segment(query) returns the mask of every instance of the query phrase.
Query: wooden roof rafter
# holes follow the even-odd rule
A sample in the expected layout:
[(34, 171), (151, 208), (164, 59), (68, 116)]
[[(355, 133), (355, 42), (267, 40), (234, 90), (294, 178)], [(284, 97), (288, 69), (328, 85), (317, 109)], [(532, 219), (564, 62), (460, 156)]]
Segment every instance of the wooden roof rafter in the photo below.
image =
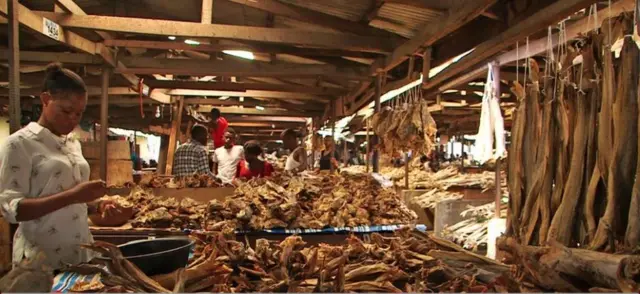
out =
[(393, 46), (388, 39), (383, 37), (357, 36), (349, 34), (320, 32), (304, 30), (241, 26), (231, 25), (193, 23), (189, 22), (122, 17), (89, 15), (84, 16), (78, 15), (69, 15), (42, 11), (37, 13), (52, 20), (64, 27), (146, 35), (204, 38), (216, 38), (247, 41), (251, 41), (339, 49), (346, 49), (359, 51), (382, 52), (389, 52)]

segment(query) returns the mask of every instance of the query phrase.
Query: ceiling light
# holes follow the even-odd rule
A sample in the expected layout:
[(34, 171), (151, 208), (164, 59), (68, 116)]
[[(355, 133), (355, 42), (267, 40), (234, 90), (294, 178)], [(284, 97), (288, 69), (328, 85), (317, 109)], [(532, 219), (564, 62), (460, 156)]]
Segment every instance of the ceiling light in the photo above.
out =
[(200, 42), (194, 40), (186, 39), (184, 42), (189, 45), (200, 45)]
[(176, 40), (176, 37), (174, 36), (168, 36), (168, 39), (171, 40)]
[(468, 93), (464, 90), (462, 90), (461, 93), (461, 95), (466, 96), (467, 94)]
[(230, 97), (228, 96), (223, 96), (219, 97), (219, 100), (226, 100)]
[(265, 108), (261, 106), (256, 106), (255, 108), (258, 110), (262, 111), (266, 109)]
[(272, 124), (271, 127), (274, 128), (275, 128), (275, 124)]
[(244, 102), (244, 97), (239, 97), (239, 101), (242, 102)]
[(253, 53), (248, 51), (240, 50), (224, 50), (223, 53), (246, 59), (253, 60), (255, 58)]

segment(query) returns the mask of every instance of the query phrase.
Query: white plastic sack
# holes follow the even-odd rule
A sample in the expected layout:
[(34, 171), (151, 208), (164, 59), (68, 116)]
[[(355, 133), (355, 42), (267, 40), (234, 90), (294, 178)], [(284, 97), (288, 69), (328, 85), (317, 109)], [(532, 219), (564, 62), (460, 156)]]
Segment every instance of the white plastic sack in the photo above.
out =
[[(503, 156), (505, 152), (504, 127), (504, 121), (500, 111), (499, 98), (496, 94), (493, 87), (494, 83), (501, 81), (495, 81), (492, 74), (492, 64), (489, 64), (482, 103), (480, 123), (478, 132), (476, 138), (474, 158), (481, 163), (483, 163), (493, 158), (498, 158)], [(495, 137), (496, 146), (494, 154), (494, 135)]]

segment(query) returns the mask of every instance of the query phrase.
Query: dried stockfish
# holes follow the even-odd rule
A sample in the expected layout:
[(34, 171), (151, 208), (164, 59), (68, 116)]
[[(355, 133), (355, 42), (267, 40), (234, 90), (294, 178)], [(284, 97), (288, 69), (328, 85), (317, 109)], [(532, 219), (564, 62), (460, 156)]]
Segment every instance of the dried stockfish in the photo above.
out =
[(607, 185), (607, 205), (604, 216), (600, 220), (595, 236), (590, 245), (591, 249), (599, 249), (607, 243), (609, 231), (615, 234), (626, 229), (626, 225), (633, 186), (637, 156), (638, 105), (637, 97), (638, 85), (638, 79), (640, 63), (639, 58), (639, 49), (631, 37), (626, 37), (624, 43), (621, 54), (622, 62), (619, 73), (620, 78), (613, 107), (613, 116), (614, 142), (612, 163), (609, 169)]

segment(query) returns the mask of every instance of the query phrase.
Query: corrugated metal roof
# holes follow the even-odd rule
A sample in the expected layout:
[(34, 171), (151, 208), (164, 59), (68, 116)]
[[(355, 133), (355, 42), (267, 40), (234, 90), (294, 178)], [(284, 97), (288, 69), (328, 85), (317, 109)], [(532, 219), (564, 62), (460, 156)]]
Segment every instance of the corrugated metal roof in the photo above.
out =
[(410, 38), (422, 27), (430, 22), (437, 21), (445, 15), (443, 13), (428, 9), (425, 9), (413, 6), (391, 3), (385, 3), (379, 10), (375, 19), (370, 24), (373, 26), (390, 31), (408, 38)]
[(353, 21), (359, 21), (364, 13), (371, 7), (371, 0), (280, 0), (280, 1), (292, 4), (297, 6), (332, 15)]

